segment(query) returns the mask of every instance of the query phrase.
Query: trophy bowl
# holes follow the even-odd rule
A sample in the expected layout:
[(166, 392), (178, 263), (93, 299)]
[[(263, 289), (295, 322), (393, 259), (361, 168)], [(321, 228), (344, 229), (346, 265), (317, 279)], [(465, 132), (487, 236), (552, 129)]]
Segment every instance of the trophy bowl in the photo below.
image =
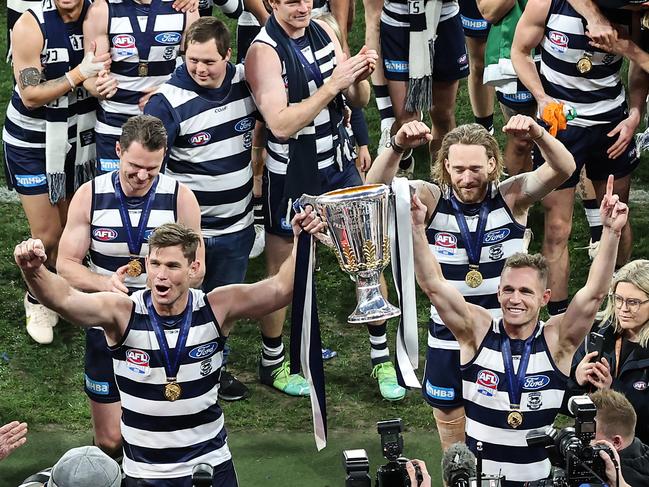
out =
[(357, 303), (356, 309), (348, 318), (348, 323), (364, 323), (383, 320), (401, 315), (400, 310), (388, 302), (380, 292), (380, 275), (390, 261), (390, 244), (388, 230), (388, 218), (390, 202), (390, 187), (380, 184), (370, 184), (331, 191), (316, 197), (304, 195), (298, 200), (301, 207), (309, 204), (314, 207), (320, 217), (326, 222), (333, 249), (342, 270), (349, 274), (356, 283)]

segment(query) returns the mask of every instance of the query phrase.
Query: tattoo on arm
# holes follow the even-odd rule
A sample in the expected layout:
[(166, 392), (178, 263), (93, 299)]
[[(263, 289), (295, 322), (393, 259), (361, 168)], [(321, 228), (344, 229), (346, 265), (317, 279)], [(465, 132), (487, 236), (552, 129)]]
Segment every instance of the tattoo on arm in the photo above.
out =
[(44, 79), (44, 75), (36, 67), (30, 67), (23, 70), (19, 72), (19, 78), (20, 84), (23, 89), (29, 86), (36, 86), (40, 84)]

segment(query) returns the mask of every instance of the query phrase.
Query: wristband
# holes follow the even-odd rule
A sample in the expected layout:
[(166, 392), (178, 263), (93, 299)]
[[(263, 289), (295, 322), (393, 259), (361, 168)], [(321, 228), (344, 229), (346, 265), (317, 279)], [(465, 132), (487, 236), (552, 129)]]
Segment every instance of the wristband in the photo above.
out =
[(540, 135), (536, 137), (532, 137), (531, 140), (536, 141), (540, 140), (544, 136), (545, 130), (542, 130), (541, 134)]
[(70, 91), (73, 91), (76, 87), (73, 80), (70, 75), (69, 72), (65, 72), (64, 75), (70, 86)]
[(406, 150), (401, 146), (399, 146), (396, 142), (395, 135), (391, 135), (389, 142), (386, 145), (386, 147), (391, 148), (395, 153), (399, 154), (403, 154)]

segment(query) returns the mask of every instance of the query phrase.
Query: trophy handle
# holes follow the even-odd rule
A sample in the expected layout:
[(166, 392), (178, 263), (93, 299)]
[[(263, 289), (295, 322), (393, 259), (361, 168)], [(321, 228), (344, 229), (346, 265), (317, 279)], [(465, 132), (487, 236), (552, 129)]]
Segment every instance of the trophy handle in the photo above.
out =
[[(310, 195), (304, 194), (294, 201), (292, 206), (295, 212), (299, 212), (307, 205), (311, 206), (324, 222), (326, 220), (319, 210), (318, 197)], [(326, 246), (332, 249), (336, 249), (327, 227), (322, 232), (315, 234), (314, 237)]]

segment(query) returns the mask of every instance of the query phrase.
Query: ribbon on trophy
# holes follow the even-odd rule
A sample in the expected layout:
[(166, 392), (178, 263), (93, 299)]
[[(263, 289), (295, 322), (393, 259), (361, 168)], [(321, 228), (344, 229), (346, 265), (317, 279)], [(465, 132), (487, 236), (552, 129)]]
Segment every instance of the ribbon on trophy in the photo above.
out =
[(394, 216), (389, 228), (391, 247), (392, 271), (401, 311), (400, 321), (397, 330), (396, 352), (395, 357), (397, 376), (400, 385), (404, 387), (422, 387), (414, 372), (418, 367), (418, 344), (415, 278), (410, 209), (411, 209), (411, 195), (410, 186), (406, 178), (395, 178), (391, 186), (394, 197)]
[[(311, 234), (303, 231), (298, 238), (295, 267), (294, 288), (292, 303), (290, 344), (291, 374), (296, 374), (300, 372), (300, 366), (311, 389), (310, 395), (315, 442), (319, 452), (326, 446), (327, 434), (327, 422), (325, 392), (324, 369), (322, 357), (320, 327), (317, 309), (317, 303), (313, 273), (315, 265), (315, 243)], [(300, 211), (297, 201), (294, 207), (295, 211)]]
[(516, 373), (514, 373), (513, 358), (511, 350), (510, 340), (505, 331), (501, 319), (500, 326), (501, 353), (503, 359), (505, 375), (507, 382), (507, 388), (510, 404), (510, 411), (507, 417), (507, 422), (510, 427), (514, 429), (520, 427), (523, 423), (523, 416), (521, 410), (521, 397), (527, 369), (534, 341), (539, 332), (536, 328), (531, 336), (526, 339), (523, 345), (523, 349), (520, 356), (518, 368)]

